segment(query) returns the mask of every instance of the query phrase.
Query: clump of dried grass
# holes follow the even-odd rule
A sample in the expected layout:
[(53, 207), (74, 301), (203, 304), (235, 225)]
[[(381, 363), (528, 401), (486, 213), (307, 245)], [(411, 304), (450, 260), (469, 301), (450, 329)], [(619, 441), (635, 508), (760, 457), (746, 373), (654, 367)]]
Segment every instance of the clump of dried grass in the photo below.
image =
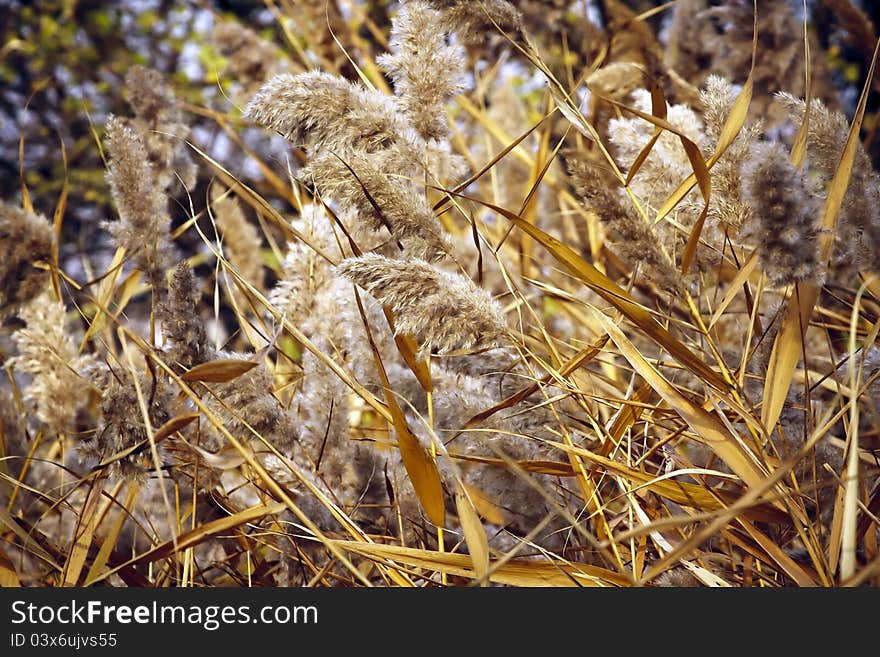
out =
[[(310, 72), (275, 62), (255, 33), (226, 22), (214, 32), (242, 100), (253, 90), (245, 115), (299, 147), (291, 185), (236, 179), (241, 170), (206, 159), (199, 167), (224, 180), (196, 187), (180, 141), (190, 135), (183, 106), (156, 72), (136, 67), (126, 79), (135, 118), (107, 120), (108, 182), (120, 219), (106, 223), (112, 247), (123, 247), (128, 259), (94, 258), (97, 276), (82, 276), (57, 254), (50, 222), (10, 203), (1, 209), (0, 240), (6, 248), (0, 313), (13, 319), (9, 385), (0, 387), (0, 453), (18, 466), (4, 478), (4, 500), (40, 541), (10, 540), (3, 548), (21, 581), (155, 586), (244, 584), (243, 571), (263, 585), (631, 584), (773, 586), (873, 583), (877, 579), (876, 468), (877, 370), (872, 328), (876, 321), (877, 175), (865, 150), (852, 145), (850, 121), (826, 103), (800, 101), (800, 83), (760, 57), (752, 121), (737, 100), (741, 60), (710, 72), (703, 54), (681, 39), (683, 27), (725, 17), (717, 53), (742, 45), (746, 2), (709, 10), (699, 3), (678, 3), (669, 35), (659, 40), (620, 3), (606, 3), (610, 60), (585, 82), (596, 95), (586, 106), (574, 103), (581, 81), (553, 79), (572, 64), (554, 50), (532, 51), (537, 3), (411, 2), (392, 16), (386, 44), (372, 44), (327, 13), (358, 68), (337, 57), (317, 33), (299, 34)], [(116, 551), (90, 550), (82, 573), (56, 572), (33, 551), (71, 535), (76, 520), (94, 506), (87, 484), (94, 480), (110, 504), (88, 540), (123, 548), (134, 557), (122, 564)], [(516, 94), (495, 88), (517, 73), (483, 74), (507, 41), (498, 26), (524, 49), (513, 56), (549, 80), (553, 93)], [(759, 21), (759, 43), (781, 43), (788, 63), (801, 59), (789, 14), (775, 7)], [(168, 198), (178, 177), (193, 190), (194, 215), (172, 234)], [(710, 161), (711, 199), (697, 188), (659, 212), (694, 168), (696, 156)], [(651, 81), (670, 98), (662, 131), (652, 120)], [(793, 134), (809, 119), (804, 162), (792, 158)], [(790, 371), (783, 364), (793, 334), (799, 342)], [(191, 536), (197, 549), (177, 554), (172, 546)], [(149, 564), (151, 549), (161, 545), (168, 558)], [(553, 14), (579, 23), (557, 2)], [(300, 23), (316, 25), (305, 3)], [(841, 199), (833, 221), (825, 210)]]

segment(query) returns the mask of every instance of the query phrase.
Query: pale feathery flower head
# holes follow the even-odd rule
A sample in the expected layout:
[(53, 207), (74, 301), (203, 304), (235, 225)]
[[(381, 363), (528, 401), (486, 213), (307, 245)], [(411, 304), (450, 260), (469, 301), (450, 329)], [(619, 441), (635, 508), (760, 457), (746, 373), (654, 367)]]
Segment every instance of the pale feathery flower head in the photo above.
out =
[(327, 148), (341, 154), (349, 149), (355, 148), (370, 152), (383, 150), (412, 130), (397, 114), (392, 99), (364, 88), (357, 84), (325, 72), (314, 71), (300, 74), (279, 74), (270, 79), (250, 101), (245, 112), (246, 116), (263, 126), (277, 131), (293, 143), (311, 148)]
[[(807, 155), (810, 169), (826, 183), (832, 178), (843, 151), (849, 128), (849, 123), (842, 112), (830, 110), (821, 99), (812, 99), (811, 104), (809, 122), (807, 133)], [(806, 109), (806, 102), (785, 91), (775, 94), (775, 101), (787, 112), (792, 123), (799, 128), (803, 122)]]
[(39, 262), (48, 264), (51, 260), (54, 237), (51, 224), (42, 217), (0, 201), (0, 250), (3, 254), (0, 270), (0, 316), (8, 311), (13, 311), (21, 304), (26, 303), (38, 295), (47, 285), (49, 281), (48, 271), (34, 265)]
[(702, 113), (706, 137), (716, 142), (730, 113), (736, 99), (736, 94), (732, 84), (724, 77), (712, 74), (708, 77), (700, 89), (700, 102), (703, 108)]
[(223, 21), (217, 23), (213, 29), (212, 40), (220, 53), (227, 60), (226, 71), (240, 87), (235, 97), (249, 98), (263, 83), (274, 75), (290, 68), (290, 63), (275, 45), (266, 41), (252, 30), (234, 21)]
[(2, 386), (0, 390), (0, 445), (5, 446), (4, 455), (20, 455), (26, 452), (26, 438), (25, 415), (20, 411), (12, 394), (8, 387)]
[(111, 464), (108, 471), (111, 478), (134, 478), (142, 481), (147, 479), (152, 471), (164, 465), (164, 448), (161, 444), (156, 446), (160, 461), (156, 464), (148, 438), (148, 433), (141, 402), (146, 406), (151, 429), (154, 432), (172, 417), (175, 400), (174, 389), (162, 380), (138, 372), (138, 386), (136, 387), (130, 372), (120, 367), (112, 372), (99, 404), (101, 417), (94, 435), (90, 439), (79, 443), (80, 451), (86, 456), (100, 462), (136, 445), (141, 445), (136, 451)]
[(368, 227), (375, 231), (388, 230), (392, 238), (399, 242), (405, 254), (428, 260), (440, 260), (452, 249), (449, 240), (436, 218), (430, 205), (424, 195), (417, 192), (408, 180), (394, 177), (393, 171), (385, 169), (385, 155), (353, 153), (341, 159), (333, 154), (324, 153), (314, 156), (301, 174), (312, 181), (323, 197), (337, 201), (345, 211), (354, 211)]
[(600, 68), (592, 73), (584, 80), (590, 91), (597, 91), (603, 95), (621, 101), (638, 89), (644, 86), (646, 78), (646, 69), (640, 64), (628, 61), (614, 61)]
[(361, 294), (360, 299), (364, 314), (362, 318), (355, 294), (356, 290), (347, 279), (334, 275), (332, 281), (315, 298), (313, 316), (303, 323), (303, 330), (323, 352), (333, 356), (337, 362), (343, 362), (359, 382), (377, 391), (381, 389), (380, 378), (377, 373), (373, 351), (364, 326), (365, 317), (375, 345), (384, 364), (402, 362), (381, 304), (371, 296)]
[(309, 463), (309, 467), (331, 492), (331, 497), (348, 512), (357, 507), (361, 507), (358, 517), (363, 521), (381, 513), (381, 505), (387, 501), (381, 481), (387, 455), (376, 450), (368, 443), (354, 438), (349, 427), (349, 417), (352, 406), (350, 402), (351, 390), (324, 362), (310, 352), (303, 354), (303, 376), (291, 404), (291, 410), (298, 419), (300, 437), (294, 452), (303, 451), (298, 460)]
[(419, 134), (426, 139), (444, 140), (450, 135), (444, 104), (463, 89), (464, 58), (460, 49), (448, 43), (446, 34), (441, 24), (442, 14), (421, 1), (414, 1), (402, 5), (398, 14), (393, 22), (389, 42), (392, 53), (379, 56), (376, 63), (392, 77), (399, 107)]
[[(527, 400), (494, 415), (472, 430), (461, 431), (469, 419), (501, 401), (496, 389), (483, 378), (461, 373), (442, 365), (432, 368), (435, 430), (457, 462), (464, 482), (478, 488), (503, 514), (505, 527), (517, 534), (524, 534), (540, 523), (552, 509), (543, 495), (523, 480), (522, 475), (506, 465), (491, 465), (469, 461), (466, 457), (520, 460), (553, 460), (559, 457), (557, 449), (546, 445), (541, 439), (555, 438), (546, 428), (557, 424), (552, 411), (547, 406), (536, 406), (534, 400)], [(552, 534), (560, 525), (554, 520), (541, 537), (541, 545), (558, 545), (559, 537)], [(441, 474), (450, 487), (454, 486), (453, 469), (443, 460), (440, 464)], [(554, 486), (549, 475), (531, 475), (546, 484), (545, 489), (549, 491)], [(509, 547), (501, 537), (494, 537), (491, 544), (498, 548)], [(411, 424), (418, 429), (423, 423), (415, 421)], [(471, 360), (480, 361), (479, 356), (472, 356)], [(427, 408), (418, 408), (424, 416)]]
[[(682, 181), (694, 171), (678, 136), (664, 130), (633, 180), (631, 186), (636, 195), (651, 208), (656, 211)], [(618, 163), (628, 168), (642, 149), (653, 137), (654, 125), (639, 117), (630, 115), (609, 121), (608, 136), (616, 151)], [(702, 143), (704, 136), (703, 123), (695, 112), (686, 105), (667, 105), (667, 121), (696, 143)], [(641, 88), (632, 93), (634, 109), (651, 114), (651, 99), (649, 91)], [(696, 190), (690, 194), (699, 195)]]
[(256, 226), (248, 221), (237, 198), (225, 192), (224, 188), (218, 185), (212, 187), (211, 200), (214, 220), (222, 241), (224, 255), (244, 279), (261, 292), (264, 287), (265, 274), (262, 257), (262, 239)]
[(21, 309), (19, 315), (27, 326), (18, 330), (12, 336), (19, 353), (9, 361), (17, 372), (31, 374), (31, 380), (24, 388), (24, 399), (36, 407), (36, 417), (50, 427), (53, 432), (62, 433), (74, 427), (78, 414), (88, 403), (92, 388), (78, 372), (93, 359), (89, 356), (79, 356), (73, 337), (66, 331), (66, 310), (63, 302), (53, 298), (52, 293), (46, 291)]
[[(880, 269), (880, 178), (862, 145), (858, 142), (855, 160), (850, 179), (839, 213), (831, 264), (835, 279), (845, 284), (862, 268)], [(832, 111), (820, 100), (814, 99), (811, 104), (807, 145), (807, 166), (818, 178), (819, 184), (825, 185), (832, 179), (842, 156), (849, 130), (849, 123), (842, 112)], [(806, 102), (785, 93), (776, 94), (776, 101), (785, 108), (794, 123), (799, 126), (803, 121), (806, 108)]]
[(158, 71), (136, 64), (127, 73), (125, 79), (129, 102), (137, 117), (129, 120), (132, 126), (140, 135), (145, 146), (156, 183), (163, 189), (167, 189), (179, 178), (188, 190), (195, 185), (196, 168), (190, 157), (188, 149), (183, 140), (189, 136), (190, 129), (184, 119), (180, 104), (174, 92)]
[[(762, 127), (761, 122), (747, 120), (734, 141), (717, 162), (710, 172), (712, 183), (711, 199), (706, 224), (709, 230), (706, 235), (717, 246), (722, 238), (715, 227), (729, 226), (734, 234), (751, 221), (751, 209), (743, 197), (742, 188), (742, 168), (753, 156), (752, 150), (759, 137)], [(728, 80), (716, 75), (709, 75), (700, 91), (700, 102), (703, 108), (703, 119), (705, 123), (705, 137), (700, 146), (705, 155), (716, 150), (720, 135), (732, 109), (736, 96), (733, 86)], [(684, 205), (696, 216), (703, 207), (703, 200), (692, 195)]]
[(394, 99), (334, 75), (318, 71), (296, 74), (279, 74), (270, 79), (250, 101), (244, 114), (255, 122), (279, 133), (296, 145), (304, 147), (310, 157), (321, 155), (348, 158), (353, 151), (364, 155), (375, 154), (381, 158), (381, 169), (388, 173), (407, 175), (420, 180), (428, 173), (429, 181), (451, 179), (460, 176), (464, 170), (463, 158), (451, 153), (449, 145), (443, 141), (422, 139), (406, 118), (399, 113)]
[(105, 224), (116, 246), (125, 248), (129, 254), (136, 253), (139, 266), (147, 272), (152, 282), (157, 283), (169, 266), (172, 247), (169, 234), (170, 220), (167, 209), (167, 199), (155, 180), (143, 141), (136, 131), (122, 120), (112, 116), (107, 121), (107, 148), (109, 155), (108, 170), (106, 176), (111, 188), (111, 194), (119, 213), (119, 220)]
[(449, 30), (455, 32), (464, 43), (479, 43), (485, 40), (489, 31), (496, 31), (496, 25), (510, 34), (522, 28), (522, 16), (513, 3), (503, 0), (430, 0), (430, 4), (443, 10), (442, 19)]
[[(281, 449), (289, 448), (294, 441), (298, 440), (301, 429), (296, 417), (286, 409), (274, 393), (273, 375), (264, 363), (260, 362), (245, 373), (227, 382), (215, 384), (209, 384), (211, 392), (204, 396), (207, 405), (218, 417), (228, 431), (237, 438), (249, 441), (258, 440), (254, 432), (275, 446)], [(244, 360), (240, 354), (219, 354), (237, 360)]]
[(472, 355), (451, 355), (437, 359), (438, 365), (450, 371), (469, 376), (477, 380), (500, 400), (506, 398), (532, 383), (532, 376), (525, 366), (522, 358), (514, 349), (507, 347), (484, 350), (478, 356)]
[(309, 244), (298, 240), (288, 242), (287, 251), (281, 264), (281, 274), (274, 288), (269, 292), (268, 301), (290, 322), (298, 326), (312, 314), (316, 297), (328, 286), (332, 284), (334, 277), (331, 264), (314, 250), (310, 244), (320, 249), (331, 258), (342, 257), (335, 238), (333, 223), (324, 209), (318, 205), (308, 204), (303, 207), (300, 217), (290, 223), (308, 240)]
[(181, 261), (171, 275), (166, 296), (157, 308), (157, 316), (162, 325), (166, 341), (165, 353), (168, 364), (179, 371), (185, 371), (212, 358), (213, 352), (208, 342), (204, 324), (199, 314), (201, 295), (191, 268), (185, 261)]
[(776, 285), (808, 280), (822, 281), (824, 275), (818, 252), (818, 221), (821, 209), (821, 200), (812, 194), (803, 170), (793, 168), (787, 148), (778, 143), (769, 143), (756, 151), (756, 156), (749, 164), (744, 174), (745, 190), (757, 224), (749, 229), (754, 232), (753, 244), (760, 252), (764, 269)]
[(663, 289), (674, 291), (681, 289), (681, 277), (670, 257), (661, 247), (669, 238), (663, 224), (651, 225), (636, 212), (629, 199), (623, 197), (618, 188), (601, 176), (593, 164), (573, 158), (569, 160), (570, 174), (574, 187), (587, 206), (596, 213), (600, 220), (610, 229), (613, 250), (633, 269), (638, 265), (642, 267), (645, 275)]
[(390, 307), (394, 314), (397, 332), (412, 335), (425, 351), (447, 352), (455, 349), (494, 345), (506, 333), (504, 313), (500, 305), (486, 291), (479, 288), (469, 278), (442, 270), (420, 259), (394, 260), (375, 254), (366, 254), (360, 257), (346, 259), (337, 268), (337, 273), (363, 288), (381, 303)]

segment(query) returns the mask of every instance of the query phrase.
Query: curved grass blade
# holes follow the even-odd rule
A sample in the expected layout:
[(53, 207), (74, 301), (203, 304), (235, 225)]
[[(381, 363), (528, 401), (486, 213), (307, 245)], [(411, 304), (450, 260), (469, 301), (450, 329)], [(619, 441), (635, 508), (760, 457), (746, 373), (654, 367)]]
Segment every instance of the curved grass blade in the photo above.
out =
[(709, 385), (723, 392), (728, 392), (731, 388), (730, 384), (717, 372), (711, 368), (657, 322), (644, 307), (633, 299), (631, 295), (565, 244), (506, 209), (479, 199), (461, 194), (456, 195), (480, 204), (505, 217), (540, 243), (571, 273), (602, 298), (613, 306), (652, 339), (665, 349), (678, 361)]

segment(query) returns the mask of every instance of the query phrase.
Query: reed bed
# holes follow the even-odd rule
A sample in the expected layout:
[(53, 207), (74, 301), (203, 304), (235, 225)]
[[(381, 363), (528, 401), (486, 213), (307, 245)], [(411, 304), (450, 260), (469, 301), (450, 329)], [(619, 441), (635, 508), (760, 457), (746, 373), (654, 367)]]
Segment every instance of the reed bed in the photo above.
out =
[[(845, 98), (830, 54), (815, 40), (814, 5), (683, 0), (646, 10), (615, 0), (594, 3), (420, 0), (395, 3), (266, 1), (276, 23), (275, 40), (213, 9), (210, 47), (220, 63), (212, 98), (195, 101), (152, 67), (132, 65), (125, 78), (126, 110), (94, 124), (92, 148), (106, 163), (103, 181), (65, 174), (50, 217), (23, 175), (18, 191), (0, 205), (0, 344), (5, 373), (0, 400), (0, 583), (15, 586), (589, 586), (870, 586), (880, 583), (880, 417), (880, 277), (880, 180), (874, 166), (876, 32), (857, 3), (835, 1), (838, 39), (859, 51), (862, 86)], [(106, 217), (86, 219), (67, 200), (84, 198), (84, 184), (107, 196)]]

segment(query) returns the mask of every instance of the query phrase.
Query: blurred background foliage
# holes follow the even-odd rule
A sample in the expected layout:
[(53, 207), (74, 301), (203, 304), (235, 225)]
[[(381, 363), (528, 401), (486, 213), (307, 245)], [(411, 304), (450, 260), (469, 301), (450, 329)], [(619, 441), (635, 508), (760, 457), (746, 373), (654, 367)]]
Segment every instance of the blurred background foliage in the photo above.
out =
[[(385, 50), (381, 40), (397, 3), (384, 0), (249, 0), (235, 1), (125, 0), (118, 2), (95, 0), (0, 0), (0, 197), (21, 200), (21, 171), (36, 209), (50, 217), (66, 183), (68, 190), (62, 244), (93, 239), (98, 221), (112, 217), (99, 140), (108, 113), (127, 114), (123, 78), (130, 67), (139, 63), (160, 70), (189, 109), (206, 107), (235, 116), (244, 99), (226, 96), (225, 61), (212, 43), (211, 34), (216, 21), (237, 21), (278, 46), (301, 69), (331, 61), (340, 73), (354, 79), (356, 75), (327, 26), (343, 41), (357, 35), (357, 43), (343, 43), (346, 47), (367, 48), (374, 54)], [(880, 14), (880, 3), (814, 0), (808, 4), (814, 35), (822, 47), (833, 82), (850, 112), (865, 77)], [(558, 0), (517, 2), (529, 30), (536, 36), (550, 64), (569, 73), (589, 64), (602, 47), (602, 35), (593, 29), (571, 30), (580, 10), (608, 20), (609, 10), (622, 6), (636, 13), (648, 12), (661, 4), (643, 0), (589, 0), (584, 7)], [(193, 140), (218, 158), (233, 154), (215, 119), (192, 112)], [(865, 123), (865, 144), (877, 162), (880, 145), (874, 135), (878, 125), (875, 93)], [(870, 21), (860, 26), (847, 25), (840, 6), (857, 6)], [(249, 146), (265, 154), (267, 139), (259, 130), (243, 135)], [(672, 13), (668, 8), (647, 18), (659, 30)], [(177, 222), (183, 221), (191, 209), (182, 188)], [(193, 194), (194, 203), (204, 196), (204, 185)], [(482, 44), (482, 56), (493, 55), (488, 45)]]

